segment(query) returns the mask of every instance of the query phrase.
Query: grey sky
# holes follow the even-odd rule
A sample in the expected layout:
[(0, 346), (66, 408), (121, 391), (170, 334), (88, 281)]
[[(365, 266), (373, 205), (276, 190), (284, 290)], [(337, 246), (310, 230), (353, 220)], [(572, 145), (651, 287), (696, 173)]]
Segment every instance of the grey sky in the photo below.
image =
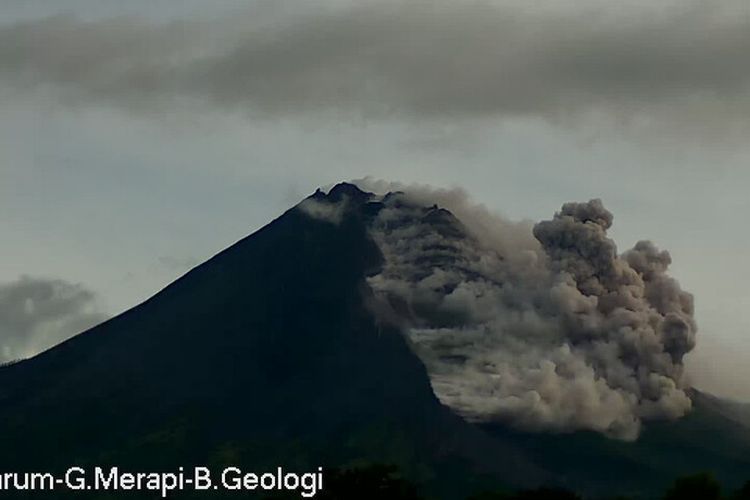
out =
[(185, 96), (228, 108), (241, 106), (251, 113), (298, 114), (303, 111), (329, 109), (361, 113), (368, 117), (412, 117), (541, 116), (554, 121), (600, 113), (625, 121), (640, 119), (670, 120), (669, 125), (701, 130), (718, 127), (723, 134), (738, 126), (747, 131), (750, 66), (745, 62), (750, 48), (750, 16), (745, 1), (733, 0), (714, 5), (690, 0), (664, 8), (595, 9), (591, 7), (555, 9), (521, 7), (517, 2), (435, 1), (402, 2), (382, 0), (344, 8), (330, 8), (330, 2), (306, 2), (301, 14), (291, 15), (288, 1), (277, 7), (251, 8), (208, 19), (157, 20), (133, 16), (87, 20), (71, 15), (20, 21), (0, 30), (0, 70), (6, 82), (26, 88), (53, 84), (64, 102), (110, 101), (132, 109), (160, 110)]
[(0, 221), (4, 244), (0, 283), (14, 283), (22, 274), (80, 283), (97, 293), (99, 307), (112, 315), (146, 298), (185, 270), (267, 222), (320, 185), (364, 176), (465, 188), (478, 201), (513, 218), (548, 219), (563, 202), (601, 197), (616, 217), (611, 233), (623, 250), (645, 237), (673, 253), (672, 274), (696, 296), (699, 346), (693, 368), (699, 384), (721, 393), (750, 399), (749, 379), (750, 268), (745, 262), (750, 240), (741, 218), (750, 211), (750, 148), (741, 141), (750, 130), (750, 5), (739, 0), (720, 3), (675, 1), (612, 3), (573, 0), (546, 4), (516, 1), (472, 2), (241, 2), (97, 2), (91, 0), (9, 1), (0, 5)]

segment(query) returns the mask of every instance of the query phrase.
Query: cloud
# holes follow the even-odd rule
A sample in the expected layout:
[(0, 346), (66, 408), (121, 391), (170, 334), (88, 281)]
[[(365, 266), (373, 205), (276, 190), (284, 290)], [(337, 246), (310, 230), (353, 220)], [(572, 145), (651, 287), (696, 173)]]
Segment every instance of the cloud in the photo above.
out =
[[(370, 231), (386, 259), (382, 272), (368, 279), (376, 297), (373, 310), (380, 319), (401, 326), (426, 366), (438, 399), (468, 419), (478, 421), (501, 421), (524, 429), (563, 432), (586, 429), (629, 441), (638, 437), (643, 420), (680, 418), (690, 410), (691, 402), (685, 391), (683, 357), (694, 348), (697, 327), (693, 317), (693, 300), (667, 272), (672, 257), (645, 240), (621, 255), (607, 233), (614, 218), (600, 200), (565, 204), (553, 218), (533, 225), (511, 223), (470, 202), (460, 191), (435, 191), (429, 203), (429, 187), (404, 188), (404, 193), (386, 194)], [(432, 202), (437, 200), (461, 214), (457, 216)]]
[(372, 117), (393, 115), (410, 118), (539, 117), (555, 121), (587, 115), (605, 115), (628, 121), (668, 118), (699, 130), (748, 125), (750, 111), (750, 65), (745, 64), (750, 48), (750, 18), (743, 0), (714, 3), (696, 1), (622, 5), (585, 2), (544, 7), (516, 1), (433, 1), (399, 2), (383, 0), (355, 5), (317, 1), (291, 15), (291, 9), (250, 10), (231, 18), (158, 24), (134, 17), (85, 22), (64, 16), (0, 27), (0, 74), (4, 83), (22, 87), (50, 86), (63, 91), (67, 102), (101, 100), (143, 110), (188, 97), (230, 109), (237, 108), (273, 115), (311, 111), (347, 111)]
[(97, 310), (95, 296), (92, 292), (82, 286), (61, 280), (44, 279), (25, 276), (13, 282), (0, 284), (0, 363), (32, 356), (57, 344), (78, 333), (98, 324), (104, 320), (105, 316)]

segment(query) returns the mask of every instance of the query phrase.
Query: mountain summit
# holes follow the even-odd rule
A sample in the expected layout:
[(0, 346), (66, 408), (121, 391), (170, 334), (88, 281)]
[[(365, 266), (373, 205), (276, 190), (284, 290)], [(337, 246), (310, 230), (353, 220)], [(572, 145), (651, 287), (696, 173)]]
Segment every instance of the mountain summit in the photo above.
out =
[(620, 256), (605, 233), (613, 219), (598, 201), (566, 205), (552, 220), (530, 227), (468, 216), (428, 201), (429, 195), (394, 192), (379, 196), (343, 182), (326, 193), (320, 190), (263, 228), (200, 265), (144, 303), (33, 358), (0, 369), (0, 470), (57, 470), (76, 464), (117, 465), (156, 470), (196, 464), (235, 465), (250, 468), (341, 466), (358, 463), (393, 463), (435, 496), (458, 499), (485, 484), (521, 487), (556, 483), (595, 493), (648, 494), (681, 474), (710, 469), (731, 486), (748, 479), (750, 468), (750, 430), (718, 401), (681, 385), (682, 357), (696, 342), (691, 299), (666, 273), (670, 257), (646, 241)]

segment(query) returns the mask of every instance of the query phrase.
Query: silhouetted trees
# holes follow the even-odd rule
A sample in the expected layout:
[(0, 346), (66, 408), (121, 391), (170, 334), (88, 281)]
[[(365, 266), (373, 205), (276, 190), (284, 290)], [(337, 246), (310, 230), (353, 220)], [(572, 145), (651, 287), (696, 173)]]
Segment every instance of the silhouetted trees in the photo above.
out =
[(717, 500), (721, 499), (721, 485), (711, 473), (699, 473), (692, 475), (683, 477), (676, 480), (672, 487), (668, 490), (664, 496), (664, 500)]
[(483, 493), (474, 494), (467, 498), (467, 500), (509, 500), (513, 497), (510, 493), (500, 492), (481, 492)]
[(745, 485), (741, 488), (733, 495), (732, 500), (750, 500), (750, 480), (744, 484)]
[[(419, 492), (415, 485), (400, 474), (397, 467), (388, 465), (369, 465), (361, 467), (329, 470), (326, 475), (324, 490), (318, 493), (314, 498), (323, 500), (427, 500)], [(678, 478), (663, 496), (663, 500), (750, 500), (750, 481), (731, 495), (722, 497), (721, 485), (711, 473), (700, 473)], [(582, 497), (568, 490), (553, 488), (540, 488), (518, 492), (498, 491), (490, 491), (471, 495), (465, 500), (582, 500)], [(283, 493), (264, 497), (268, 500), (276, 500), (299, 499), (299, 494)], [(626, 500), (626, 496), (607, 497), (616, 500)]]
[[(678, 478), (663, 496), (663, 500), (750, 500), (750, 481), (730, 496), (722, 496), (722, 489), (720, 484), (711, 473), (700, 473)], [(473, 495), (466, 500), (581, 500), (580, 496), (569, 491), (561, 489), (542, 488), (542, 489), (524, 491), (516, 493), (502, 492), (486, 492)], [(627, 497), (617, 496), (611, 500), (627, 500)]]
[(350, 500), (355, 498), (359, 500), (376, 500), (380, 499), (401, 500), (421, 500), (422, 498), (417, 492), (416, 486), (402, 477), (395, 466), (383, 465), (373, 465), (367, 467), (350, 469), (336, 470), (329, 473), (326, 479), (327, 486), (320, 498), (324, 500)]
[[(319, 500), (425, 500), (417, 491), (417, 487), (412, 483), (401, 476), (396, 466), (377, 464), (359, 467), (340, 469), (333, 469), (326, 471), (324, 489), (313, 498)], [(289, 494), (269, 495), (265, 499), (274, 500), (299, 499), (299, 494)]]
[(569, 491), (563, 489), (549, 488), (540, 488), (540, 489), (521, 491), (516, 493), (498, 492), (486, 492), (471, 496), (466, 500), (581, 500), (581, 497)]

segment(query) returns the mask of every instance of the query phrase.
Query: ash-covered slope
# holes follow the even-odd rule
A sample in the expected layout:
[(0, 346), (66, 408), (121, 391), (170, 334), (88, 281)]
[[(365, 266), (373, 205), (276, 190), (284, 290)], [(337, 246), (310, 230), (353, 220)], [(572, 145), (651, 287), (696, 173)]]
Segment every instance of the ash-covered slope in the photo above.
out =
[[(678, 352), (688, 347), (694, 329), (687, 314), (668, 338), (675, 353), (648, 343), (669, 315), (678, 316), (681, 293), (669, 280), (649, 280), (678, 301), (660, 303), (650, 311), (647, 299), (638, 295), (638, 280), (622, 283), (613, 267), (624, 265), (618, 260), (593, 259), (597, 267), (564, 268), (576, 262), (562, 248), (581, 253), (573, 241), (555, 246), (558, 258), (539, 263), (566, 218), (556, 218), (536, 243), (529, 229), (528, 241), (499, 241), (442, 208), (396, 193), (380, 198), (349, 184), (340, 184), (327, 193), (319, 191), (264, 228), (202, 264), (145, 303), (34, 358), (0, 370), (0, 470), (63, 468), (72, 464), (127, 465), (143, 470), (199, 464), (242, 466), (246, 468), (332, 466), (366, 461), (395, 463), (426, 489), (444, 498), (458, 498), (483, 484), (526, 486), (555, 483), (598, 493), (647, 492), (661, 487), (679, 474), (711, 469), (733, 485), (750, 477), (750, 441), (745, 428), (696, 396), (687, 416), (647, 414), (643, 402), (680, 401)], [(576, 302), (571, 281), (553, 281), (564, 274), (586, 283), (588, 293), (616, 305), (621, 289), (633, 291), (635, 315), (624, 318), (591, 308), (591, 299)], [(644, 317), (648, 319), (634, 348), (613, 373), (605, 373), (618, 338), (611, 327), (618, 320), (627, 328)], [(629, 268), (666, 260), (650, 247), (634, 256)], [(544, 363), (567, 341), (571, 346), (559, 370)], [(666, 421), (646, 423), (640, 439), (632, 443), (643, 418), (667, 417)], [(613, 278), (595, 288), (594, 272)], [(544, 298), (557, 285), (559, 305)], [(608, 349), (591, 349), (596, 334)], [(518, 383), (507, 385), (498, 376), (515, 377)], [(611, 388), (625, 399), (609, 399)], [(534, 391), (538, 400), (518, 397)], [(646, 366), (643, 370), (627, 371), (634, 364)], [(602, 222), (586, 216), (582, 224)], [(604, 237), (591, 227), (588, 236)], [(655, 279), (665, 269), (652, 269)]]

